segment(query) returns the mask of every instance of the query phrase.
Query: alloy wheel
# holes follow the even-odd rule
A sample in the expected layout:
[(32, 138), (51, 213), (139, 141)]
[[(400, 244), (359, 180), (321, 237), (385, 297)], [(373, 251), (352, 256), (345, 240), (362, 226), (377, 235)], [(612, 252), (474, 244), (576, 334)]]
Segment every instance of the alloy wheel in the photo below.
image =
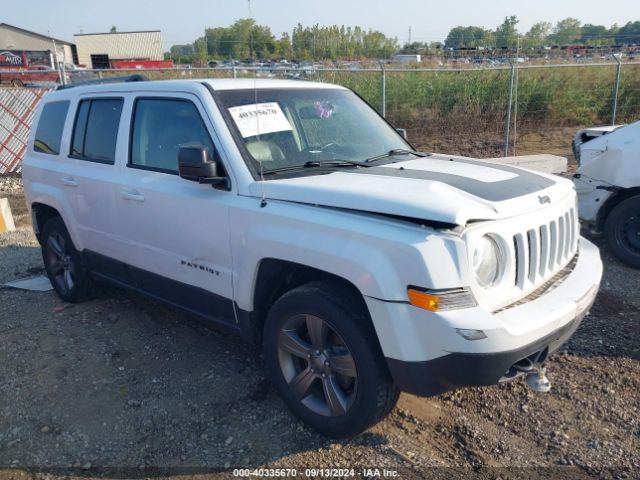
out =
[(47, 237), (46, 246), (46, 257), (49, 270), (52, 281), (56, 283), (59, 289), (66, 294), (69, 294), (73, 289), (75, 285), (75, 276), (76, 268), (67, 242), (63, 236), (58, 232), (54, 232)]
[(327, 322), (316, 316), (305, 314), (294, 316), (285, 321), (280, 331), (278, 341), (278, 354), (281, 371), (292, 393), (299, 401), (316, 414), (334, 417), (346, 414), (356, 398), (357, 390), (357, 373), (355, 363), (351, 353), (342, 338)]

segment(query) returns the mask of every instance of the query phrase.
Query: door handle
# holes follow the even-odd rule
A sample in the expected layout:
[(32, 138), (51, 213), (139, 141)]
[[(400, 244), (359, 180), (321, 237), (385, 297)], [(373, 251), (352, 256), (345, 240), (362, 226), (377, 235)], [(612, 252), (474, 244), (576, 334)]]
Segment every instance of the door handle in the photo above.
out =
[(141, 202), (145, 200), (145, 199), (144, 195), (143, 195), (136, 190), (121, 190), (121, 195), (125, 200), (129, 200)]
[(65, 186), (76, 187), (78, 187), (79, 184), (78, 183), (73, 177), (70, 177), (66, 176), (68, 177), (64, 177), (61, 179), (61, 183)]

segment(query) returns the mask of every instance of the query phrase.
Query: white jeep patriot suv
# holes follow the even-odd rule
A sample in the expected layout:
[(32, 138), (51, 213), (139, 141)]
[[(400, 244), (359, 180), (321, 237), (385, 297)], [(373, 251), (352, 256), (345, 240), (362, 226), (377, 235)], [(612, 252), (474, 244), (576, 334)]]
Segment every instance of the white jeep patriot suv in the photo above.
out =
[(89, 295), (93, 281), (106, 281), (150, 296), (212, 322), (237, 330), (246, 340), (262, 346), (273, 384), (289, 407), (308, 424), (331, 436), (347, 436), (359, 433), (384, 417), (394, 406), (400, 390), (430, 396), (463, 386), (488, 385), (524, 375), (544, 380), (543, 360), (573, 334), (595, 298), (603, 270), (597, 249), (580, 235), (573, 183), (557, 177), (466, 158), (416, 152), (396, 130), (350, 90), (334, 85), (298, 81), (228, 80), (134, 81), (64, 88), (45, 96), (39, 105), (22, 169), (27, 200), (49, 278), (60, 298), (73, 303)]

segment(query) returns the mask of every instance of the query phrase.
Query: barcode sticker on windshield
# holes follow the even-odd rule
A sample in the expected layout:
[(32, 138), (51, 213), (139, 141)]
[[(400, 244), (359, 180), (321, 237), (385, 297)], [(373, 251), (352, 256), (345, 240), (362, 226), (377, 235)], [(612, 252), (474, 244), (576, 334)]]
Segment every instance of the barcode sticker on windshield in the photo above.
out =
[(252, 137), (261, 134), (265, 134), (284, 131), (291, 131), (292, 128), (277, 102), (272, 102), (232, 107), (228, 109), (241, 134), (245, 138)]

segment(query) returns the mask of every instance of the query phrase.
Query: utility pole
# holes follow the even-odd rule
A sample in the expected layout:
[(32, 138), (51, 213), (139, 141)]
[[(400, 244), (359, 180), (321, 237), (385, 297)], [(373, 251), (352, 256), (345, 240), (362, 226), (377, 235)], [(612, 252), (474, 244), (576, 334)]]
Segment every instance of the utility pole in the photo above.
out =
[(411, 44), (412, 36), (412, 30), (411, 26), (409, 26), (408, 33), (408, 42), (406, 42), (410, 45)]
[[(249, 57), (252, 59), (254, 58), (253, 55), (253, 30), (254, 29), (250, 30), (250, 43), (249, 47), (250, 49), (250, 53)], [(247, 0), (248, 2), (248, 14), (250, 19), (252, 19), (251, 4), (251, 0)]]
[(208, 48), (207, 29), (205, 25), (204, 30), (204, 35), (205, 53), (205, 63), (209, 64), (208, 63)]

